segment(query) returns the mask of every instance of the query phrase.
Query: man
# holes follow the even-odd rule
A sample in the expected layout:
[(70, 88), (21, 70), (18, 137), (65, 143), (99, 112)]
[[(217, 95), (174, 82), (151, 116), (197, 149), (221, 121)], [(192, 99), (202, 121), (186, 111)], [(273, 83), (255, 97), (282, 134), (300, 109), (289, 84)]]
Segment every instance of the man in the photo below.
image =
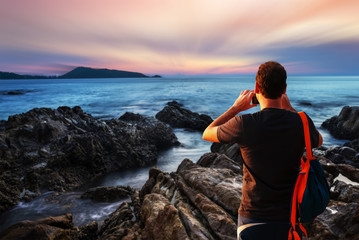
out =
[[(238, 211), (238, 229), (237, 233), (238, 239), (288, 239), (291, 196), (293, 191), (296, 178), (299, 171), (300, 160), (304, 150), (304, 137), (302, 121), (292, 106), (286, 94), (286, 72), (283, 66), (276, 62), (272, 61), (261, 64), (256, 76), (255, 90), (246, 90), (242, 92), (231, 108), (224, 113), (210, 124), (203, 133), (203, 139), (208, 141), (226, 143), (239, 143), (244, 162), (243, 169), (243, 180), (241, 205)], [(322, 145), (322, 137), (313, 124), (312, 120), (308, 117), (311, 135), (312, 146), (316, 147)], [(236, 115), (255, 106), (251, 101), (255, 95), (262, 110), (252, 114)]]

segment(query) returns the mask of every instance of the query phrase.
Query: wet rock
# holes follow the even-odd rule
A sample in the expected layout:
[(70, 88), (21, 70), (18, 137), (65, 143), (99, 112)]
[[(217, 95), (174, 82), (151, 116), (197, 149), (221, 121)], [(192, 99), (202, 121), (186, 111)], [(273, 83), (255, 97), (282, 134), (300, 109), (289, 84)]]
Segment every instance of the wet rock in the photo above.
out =
[(163, 122), (170, 124), (172, 127), (183, 128), (187, 128), (200, 131), (204, 131), (207, 127), (213, 120), (210, 116), (203, 114), (199, 114), (191, 111), (182, 107), (184, 106), (175, 101), (167, 103), (167, 105), (161, 111), (156, 114), (156, 118)]
[(128, 113), (124, 115), (122, 119), (99, 120), (86, 113), (79, 107), (60, 107), (56, 109), (37, 108), (25, 113), (9, 116), (8, 121), (3, 121), (0, 131), (0, 154), (1, 158), (0, 165), (2, 172), (0, 176), (0, 199), (4, 200), (0, 208), (0, 213), (14, 205), (21, 199), (13, 196), (20, 194), (23, 189), (27, 189), (33, 192), (40, 192), (40, 190), (66, 191), (78, 189), (109, 172), (127, 168), (131, 168), (143, 166), (156, 162), (160, 150), (170, 146), (178, 145), (179, 143), (171, 128), (156, 119)]
[(139, 128), (145, 132), (145, 135), (149, 137), (151, 141), (155, 144), (158, 149), (163, 149), (180, 144), (178, 141), (171, 128), (167, 127), (165, 124), (153, 117), (146, 117), (136, 114), (127, 112), (119, 118), (120, 120), (134, 124)]
[(131, 187), (129, 186), (126, 187), (122, 186), (113, 186), (111, 187), (101, 187), (91, 188), (81, 195), (81, 198), (86, 199), (90, 199), (97, 202), (112, 202), (117, 201), (128, 198), (136, 191)]
[(323, 122), (322, 127), (328, 129), (333, 136), (340, 139), (348, 139), (352, 140), (358, 138), (359, 138), (359, 107), (355, 106), (356, 107), (344, 106), (338, 116), (335, 116)]

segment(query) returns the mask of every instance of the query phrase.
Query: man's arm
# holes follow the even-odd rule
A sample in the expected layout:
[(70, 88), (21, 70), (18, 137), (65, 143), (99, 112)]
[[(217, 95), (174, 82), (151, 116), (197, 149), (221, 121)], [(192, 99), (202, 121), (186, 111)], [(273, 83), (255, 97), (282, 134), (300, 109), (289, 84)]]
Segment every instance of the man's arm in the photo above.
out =
[(240, 95), (232, 106), (224, 113), (212, 122), (205, 130), (203, 134), (203, 139), (207, 141), (215, 142), (219, 142), (218, 136), (217, 135), (217, 131), (219, 126), (225, 123), (237, 115), (239, 112), (244, 111), (253, 107), (257, 105), (255, 104), (251, 104), (252, 97), (256, 94), (251, 90), (244, 90), (246, 91), (242, 91)]

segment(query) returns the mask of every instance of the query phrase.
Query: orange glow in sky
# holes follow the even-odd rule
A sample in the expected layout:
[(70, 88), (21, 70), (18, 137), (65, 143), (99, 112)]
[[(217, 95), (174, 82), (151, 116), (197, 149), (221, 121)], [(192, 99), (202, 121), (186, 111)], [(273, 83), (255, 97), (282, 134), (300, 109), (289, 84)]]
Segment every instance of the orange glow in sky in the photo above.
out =
[(255, 1), (233, 0), (222, 1), (218, 0), (105, 0), (65, 0), (59, 1), (37, 0), (0, 0), (0, 33), (0, 71), (53, 74), (60, 74), (78, 66), (84, 66), (134, 71), (150, 74), (230, 74), (253, 73), (260, 63), (270, 60), (280, 61), (291, 73), (308, 74), (358, 74), (359, 70), (354, 62), (358, 62), (359, 46), (359, 0), (340, 0), (298, 0), (294, 1), (282, 0)]

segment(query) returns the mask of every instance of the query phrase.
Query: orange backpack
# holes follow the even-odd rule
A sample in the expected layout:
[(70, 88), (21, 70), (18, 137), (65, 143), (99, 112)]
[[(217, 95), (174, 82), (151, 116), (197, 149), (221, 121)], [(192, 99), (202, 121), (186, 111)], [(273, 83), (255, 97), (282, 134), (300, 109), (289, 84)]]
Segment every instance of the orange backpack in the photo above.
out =
[(324, 174), (323, 168), (317, 159), (312, 156), (312, 152), (309, 127), (307, 116), (304, 112), (299, 112), (299, 114), (303, 123), (305, 142), (306, 151), (307, 157), (301, 157), (301, 170), (298, 174), (293, 193), (292, 198), (290, 218), (291, 228), (289, 232), (288, 239), (293, 240), (291, 239), (299, 240), (301, 239), (296, 229), (297, 222), (300, 229), (305, 235), (308, 238), (306, 230), (301, 223), (309, 223), (314, 221), (316, 217), (324, 211), (330, 200), (330, 190)]

